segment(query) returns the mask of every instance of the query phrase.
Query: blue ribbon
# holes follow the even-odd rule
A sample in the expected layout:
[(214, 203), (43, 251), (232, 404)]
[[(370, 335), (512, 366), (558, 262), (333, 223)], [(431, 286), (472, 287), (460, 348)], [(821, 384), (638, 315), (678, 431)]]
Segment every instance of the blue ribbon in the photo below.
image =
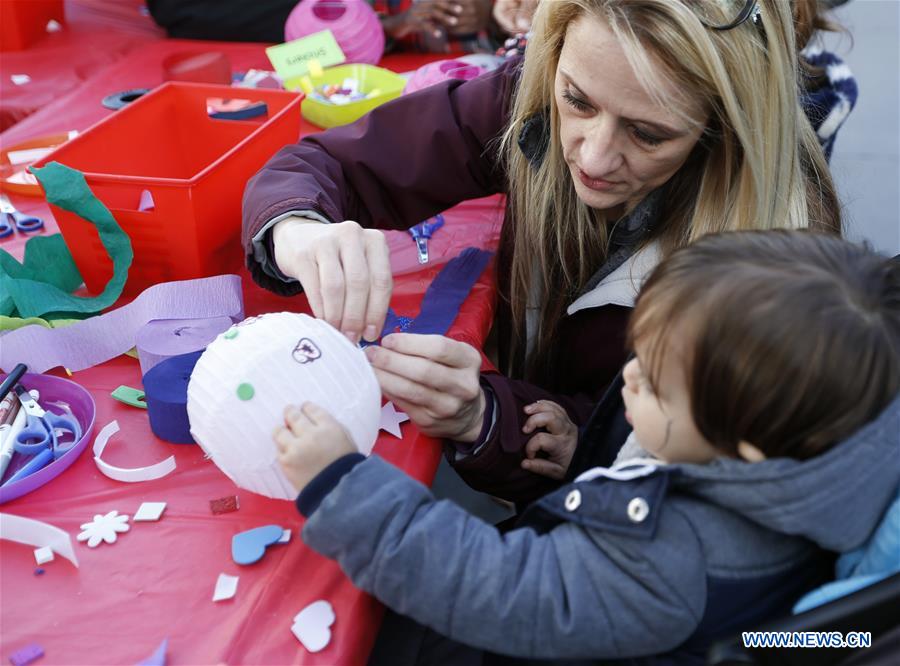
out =
[[(382, 332), (382, 337), (391, 333), (400, 332), (423, 334), (444, 334), (448, 331), (458, 314), (460, 308), (492, 257), (494, 253), (472, 247), (464, 249), (460, 254), (445, 265), (434, 279), (424, 294), (419, 314), (414, 318), (399, 316), (390, 308)], [(364, 347), (374, 343), (364, 341), (360, 345)]]

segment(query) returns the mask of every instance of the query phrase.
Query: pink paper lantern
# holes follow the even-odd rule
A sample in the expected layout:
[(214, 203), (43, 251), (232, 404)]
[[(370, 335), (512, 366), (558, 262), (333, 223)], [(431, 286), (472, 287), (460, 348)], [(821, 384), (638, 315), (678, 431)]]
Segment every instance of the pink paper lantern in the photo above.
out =
[(346, 58), (346, 63), (355, 63), (378, 64), (384, 51), (385, 36), (378, 16), (365, 0), (303, 0), (292, 10), (285, 24), (285, 40), (290, 41), (325, 30), (331, 30)]
[(424, 65), (413, 73), (404, 89), (404, 95), (449, 79), (470, 80), (480, 75), (483, 71), (480, 67), (458, 60), (451, 59), (438, 61)]

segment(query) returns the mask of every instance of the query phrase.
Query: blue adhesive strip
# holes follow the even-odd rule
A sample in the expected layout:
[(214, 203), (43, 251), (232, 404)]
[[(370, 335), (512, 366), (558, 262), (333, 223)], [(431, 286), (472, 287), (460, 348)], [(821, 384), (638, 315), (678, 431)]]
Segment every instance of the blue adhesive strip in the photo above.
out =
[(171, 357), (152, 367), (143, 377), (145, 397), (151, 429), (157, 437), (173, 443), (184, 444), (193, 444), (187, 413), (187, 389), (191, 374), (203, 350)]
[(492, 252), (471, 247), (463, 250), (460, 254), (445, 265), (429, 286), (424, 295), (419, 313), (408, 327), (406, 332), (422, 334), (445, 334), (450, 328), (467, 296), (493, 256)]

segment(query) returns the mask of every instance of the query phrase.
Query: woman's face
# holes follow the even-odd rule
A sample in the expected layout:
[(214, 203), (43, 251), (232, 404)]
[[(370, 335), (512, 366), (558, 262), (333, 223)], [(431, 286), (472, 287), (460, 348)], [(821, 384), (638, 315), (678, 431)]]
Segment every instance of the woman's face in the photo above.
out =
[[(692, 103), (684, 111), (697, 122), (692, 123), (670, 109), (657, 104), (642, 87), (621, 46), (608, 26), (601, 20), (586, 15), (569, 24), (556, 73), (555, 96), (560, 118), (562, 150), (578, 196), (588, 206), (617, 213), (629, 210), (647, 194), (667, 181), (683, 164), (698, 140), (706, 123), (707, 113), (699, 103)], [(669, 91), (662, 90), (661, 99), (670, 98)]]

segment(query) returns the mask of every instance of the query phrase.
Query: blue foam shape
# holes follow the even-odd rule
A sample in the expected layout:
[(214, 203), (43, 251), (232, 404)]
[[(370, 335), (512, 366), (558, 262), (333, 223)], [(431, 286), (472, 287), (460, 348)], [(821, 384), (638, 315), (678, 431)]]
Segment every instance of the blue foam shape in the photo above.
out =
[(277, 542), (282, 536), (285, 529), (278, 525), (267, 525), (236, 534), (232, 537), (232, 557), (235, 563), (242, 565), (252, 564), (260, 560), (264, 555), (267, 547)]
[(164, 638), (162, 642), (151, 656), (144, 660), (139, 662), (138, 666), (166, 666), (166, 654), (168, 642), (168, 638)]

